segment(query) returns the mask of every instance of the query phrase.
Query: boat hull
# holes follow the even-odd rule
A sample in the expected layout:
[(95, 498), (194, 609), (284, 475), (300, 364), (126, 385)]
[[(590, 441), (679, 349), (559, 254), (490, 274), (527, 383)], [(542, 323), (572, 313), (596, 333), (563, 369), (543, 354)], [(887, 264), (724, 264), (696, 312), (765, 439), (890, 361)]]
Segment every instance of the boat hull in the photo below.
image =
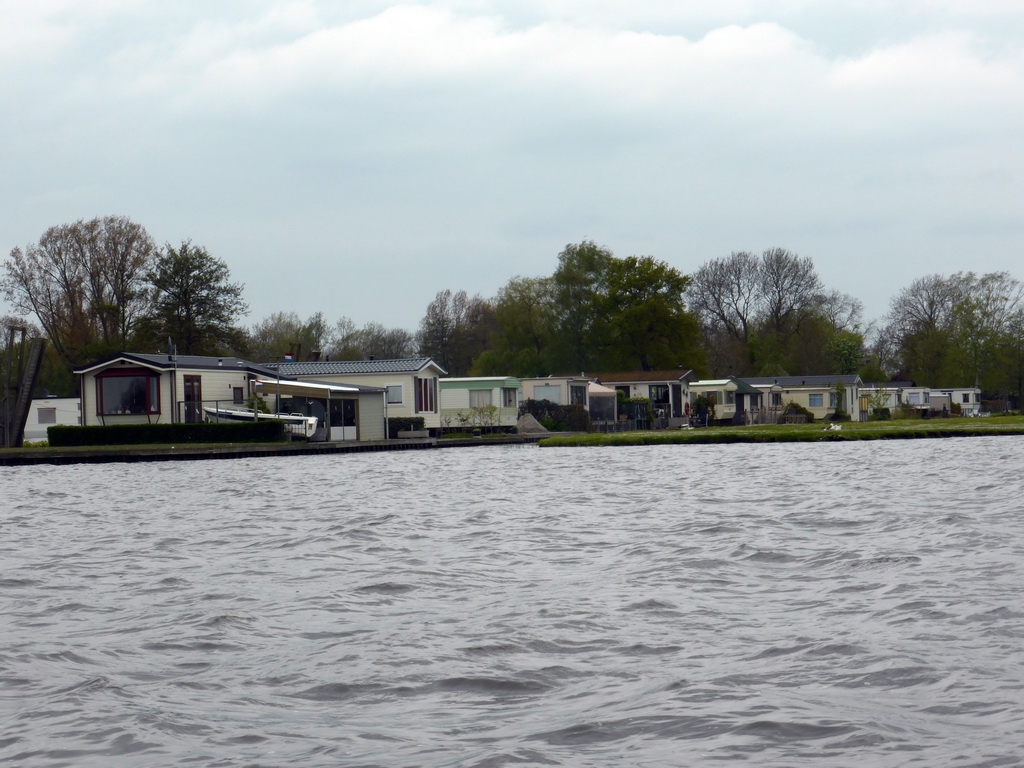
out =
[(290, 434), (308, 439), (313, 437), (318, 427), (318, 418), (299, 414), (257, 414), (250, 410), (240, 410), (209, 408), (203, 408), (207, 422), (215, 423), (234, 422), (249, 422), (259, 420), (278, 420), (284, 422), (287, 430)]

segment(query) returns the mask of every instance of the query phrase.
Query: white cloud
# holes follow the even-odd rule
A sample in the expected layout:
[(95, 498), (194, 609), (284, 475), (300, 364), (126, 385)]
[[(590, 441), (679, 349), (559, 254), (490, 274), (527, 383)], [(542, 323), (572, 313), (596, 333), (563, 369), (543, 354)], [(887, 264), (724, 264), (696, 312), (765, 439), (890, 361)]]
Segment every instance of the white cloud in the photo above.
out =
[[(649, 252), (691, 270), (705, 259), (742, 248), (807, 246), (816, 260), (857, 251), (891, 255), (892, 243), (925, 242), (934, 220), (965, 232), (996, 219), (1007, 233), (1020, 221), (1011, 202), (1024, 174), (1019, 138), (1024, 120), (1024, 59), (1016, 7), (997, 2), (905, 3), (841, 0), (661, 0), (627, 5), (614, 0), (525, 0), (514, 5), (486, 0), (411, 3), (242, 0), (156, 4), (136, 1), (13, 3), (0, 1), (0, 36), (20, 60), (18, 81), (0, 84), (0, 95), (19, 108), (0, 117), (5, 136), (0, 159), (21, 182), (2, 193), (0, 221), (18, 245), (57, 222), (112, 212), (138, 216), (160, 239), (197, 238), (230, 259), (237, 250), (253, 295), (275, 296), (274, 258), (298, 239), (294, 266), (308, 274), (340, 254), (359, 254), (361, 270), (375, 258), (400, 266), (391, 278), (423, 293), (398, 303), (420, 310), (438, 288), (494, 289), (516, 272), (536, 272), (529, 259), (548, 260), (567, 242), (590, 236), (623, 252)], [(467, 285), (448, 265), (463, 262), (486, 241), (496, 254)], [(932, 244), (932, 254), (954, 246), (945, 241)]]

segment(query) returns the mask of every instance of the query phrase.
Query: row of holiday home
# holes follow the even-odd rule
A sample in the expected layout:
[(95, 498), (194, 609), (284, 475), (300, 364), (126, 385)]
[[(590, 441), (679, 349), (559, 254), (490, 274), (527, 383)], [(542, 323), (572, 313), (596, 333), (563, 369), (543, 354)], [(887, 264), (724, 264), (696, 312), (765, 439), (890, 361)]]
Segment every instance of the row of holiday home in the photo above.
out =
[[(211, 412), (246, 409), (258, 398), (273, 412), (316, 416), (322, 429), (315, 439), (372, 441), (387, 437), (389, 419), (420, 416), (433, 435), (444, 429), (515, 425), (522, 400), (530, 399), (585, 406), (595, 422), (618, 420), (617, 397), (648, 398), (658, 423), (672, 427), (688, 424), (698, 398), (715, 402), (714, 419), (720, 423), (757, 420), (755, 415), (796, 402), (820, 419), (834, 413), (841, 397), (853, 420), (863, 420), (873, 407), (935, 407), (943, 397), (948, 411), (955, 401), (965, 413), (976, 413), (980, 404), (977, 388), (938, 390), (903, 385), (866, 386), (857, 376), (786, 377), (698, 381), (691, 371), (627, 372), (539, 378), (494, 377), (446, 378), (445, 370), (429, 357), (389, 360), (256, 363), (237, 358), (122, 353), (76, 370), (81, 379), (80, 424), (204, 421)], [(41, 411), (52, 424), (55, 413)]]

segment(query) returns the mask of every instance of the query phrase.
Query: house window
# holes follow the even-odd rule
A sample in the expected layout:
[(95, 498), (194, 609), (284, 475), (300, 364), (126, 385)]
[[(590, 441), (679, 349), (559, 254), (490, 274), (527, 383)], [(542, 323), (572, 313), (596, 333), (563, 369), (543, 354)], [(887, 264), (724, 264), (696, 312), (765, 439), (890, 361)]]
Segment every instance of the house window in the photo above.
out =
[(389, 385), (386, 387), (387, 393), (387, 405), (402, 405), (404, 401), (403, 387), (400, 383), (396, 385)]
[(912, 405), (921, 404), (921, 397), (920, 393), (916, 392), (908, 393), (908, 403)]
[(37, 413), (38, 415), (38, 424), (57, 424), (56, 412), (56, 408), (52, 407), (46, 408), (39, 408)]
[(808, 408), (819, 408), (823, 407), (823, 394), (821, 393), (808, 394)]
[(663, 407), (669, 405), (669, 387), (666, 385), (649, 385), (649, 395), (652, 406), (658, 407), (659, 406)]
[(970, 399), (970, 394), (965, 392), (962, 396), (962, 402), (966, 404), (969, 404), (971, 400)]
[(735, 405), (735, 392), (731, 390), (726, 390), (722, 392), (723, 396), (723, 400), (722, 401), (724, 405)]
[(489, 390), (469, 390), (469, 404), (471, 408), (478, 408), (492, 406), (492, 392)]
[(135, 369), (108, 371), (96, 376), (97, 398), (97, 412), (101, 415), (152, 414), (159, 413), (159, 376), (154, 373)]
[(514, 388), (502, 388), (501, 392), (502, 394), (502, 407), (507, 408), (514, 408), (518, 406), (517, 390)]
[(587, 390), (586, 386), (578, 385), (572, 385), (570, 388), (570, 404), (575, 405), (586, 405), (587, 401)]
[(436, 389), (437, 379), (432, 377), (430, 378), (422, 378), (414, 377), (415, 395), (415, 408), (416, 412), (423, 413), (427, 412), (432, 413), (436, 411)]
[(537, 385), (534, 389), (534, 399), (538, 401), (546, 400), (556, 404), (561, 404), (561, 388), (557, 385)]
[(838, 394), (834, 392), (829, 392), (829, 408), (836, 408), (838, 404)]
[(782, 397), (781, 393), (772, 393), (771, 398), (772, 407), (782, 407)]

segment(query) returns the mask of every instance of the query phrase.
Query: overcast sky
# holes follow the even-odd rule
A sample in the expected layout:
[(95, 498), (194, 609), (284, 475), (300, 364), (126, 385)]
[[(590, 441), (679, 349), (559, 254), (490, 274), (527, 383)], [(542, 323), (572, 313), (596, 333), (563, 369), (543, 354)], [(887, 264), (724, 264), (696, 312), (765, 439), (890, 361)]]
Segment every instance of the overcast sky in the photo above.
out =
[(549, 275), (564, 245), (590, 238), (621, 256), (652, 255), (687, 273), (714, 257), (778, 246), (812, 258), (825, 284), (863, 300), (869, 321), (886, 313), (890, 298), (916, 278), (934, 273), (1007, 271), (1024, 281), (1024, 2), (1013, 0), (553, 0), (415, 2), (298, 0), (0, 0), (0, 168), (0, 246), (4, 251), (36, 241), (47, 227), (108, 214), (127, 215), (161, 243), (191, 240), (227, 262), (251, 306), (247, 327), (278, 310), (415, 329), (435, 292), (447, 288), (492, 296), (512, 275)]

